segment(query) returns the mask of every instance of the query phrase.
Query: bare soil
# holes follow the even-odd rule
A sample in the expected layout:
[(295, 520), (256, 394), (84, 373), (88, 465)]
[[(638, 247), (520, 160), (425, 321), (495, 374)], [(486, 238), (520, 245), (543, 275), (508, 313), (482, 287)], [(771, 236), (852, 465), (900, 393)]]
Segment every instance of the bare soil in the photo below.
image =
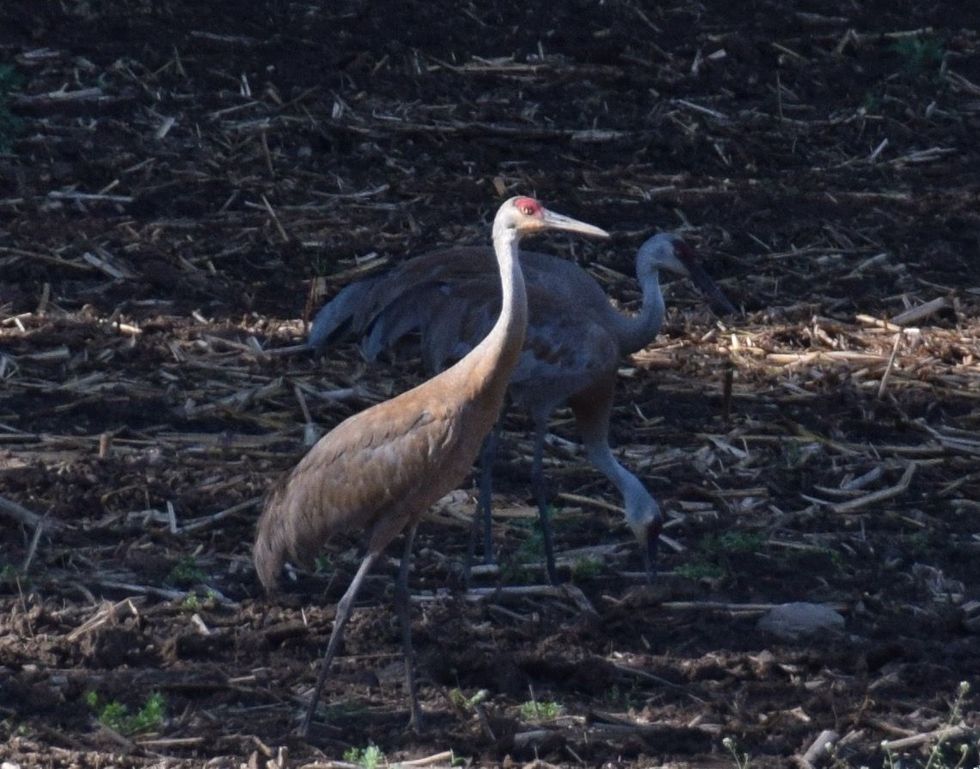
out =
[[(980, 60), (977, 10), (971, 3), (669, 2), (414, 4), (66, 0), (60, 3), (4, 3), (0, 11), (0, 65), (12, 65), (21, 82), (0, 101), (18, 121), (0, 157), (0, 498), (46, 517), (41, 531), (7, 505), (0, 514), (0, 758), (21, 767), (323, 765), (374, 742), (393, 763), (451, 752), (474, 765), (733, 766), (726, 736), (758, 767), (792, 766), (825, 729), (837, 732), (837, 765), (884, 765), (881, 743), (962, 723), (947, 752), (976, 765), (977, 697), (969, 693), (950, 714), (961, 680), (980, 684), (980, 236)], [(248, 557), (262, 493), (303, 451), (305, 436), (421, 380), (418, 360), (366, 366), (353, 346), (335, 347), (323, 361), (298, 351), (311, 310), (379, 259), (393, 262), (445, 244), (484, 242), (500, 199), (522, 192), (616, 233), (608, 245), (557, 238), (543, 245), (585, 263), (627, 311), (638, 306), (632, 253), (656, 229), (679, 230), (743, 313), (719, 321), (684, 281), (668, 285), (670, 313), (658, 343), (624, 363), (613, 433), (618, 452), (659, 498), (670, 517), (660, 579), (647, 588), (614, 492), (583, 458), (566, 415), (556, 418), (549, 467), (564, 576), (583, 593), (466, 599), (459, 577), (473, 503), (469, 485), (430, 514), (420, 531), (412, 585), (426, 733), (409, 732), (388, 561), (368, 581), (309, 742), (294, 733), (340, 596), (358, 563), (358, 540), (335, 544), (316, 574), (302, 574), (274, 601), (262, 596)], [(480, 578), (483, 585), (540, 584), (528, 474), (528, 420), (509, 415), (495, 503), (500, 570)], [(842, 611), (846, 632), (787, 643), (756, 628), (767, 604), (821, 602)], [(163, 695), (165, 718), (141, 726), (104, 717), (106, 702), (139, 711), (153, 691)], [(558, 718), (532, 719), (519, 706), (532, 699), (561, 705)], [(893, 750), (921, 767), (937, 737)]]

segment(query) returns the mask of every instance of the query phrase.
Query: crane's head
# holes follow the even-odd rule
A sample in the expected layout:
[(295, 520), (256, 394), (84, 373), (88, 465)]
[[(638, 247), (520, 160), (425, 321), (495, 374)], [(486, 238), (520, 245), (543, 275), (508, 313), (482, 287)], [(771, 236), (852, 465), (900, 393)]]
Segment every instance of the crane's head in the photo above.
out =
[(636, 265), (638, 279), (643, 282), (644, 278), (655, 273), (661, 269), (688, 277), (709, 300), (717, 311), (723, 314), (734, 314), (736, 309), (721, 290), (704, 270), (693, 248), (680, 238), (670, 233), (660, 233), (646, 240), (637, 252)]
[(509, 232), (519, 238), (523, 236), (547, 230), (561, 230), (598, 237), (609, 238), (609, 233), (597, 227), (551, 211), (543, 207), (538, 201), (531, 197), (517, 196), (505, 201), (498, 210), (494, 220), (494, 232)]
[(647, 574), (647, 579), (650, 583), (657, 574), (657, 555), (660, 535), (663, 525), (663, 515), (657, 502), (637, 480), (636, 488), (628, 489), (624, 500), (627, 523), (639, 543)]

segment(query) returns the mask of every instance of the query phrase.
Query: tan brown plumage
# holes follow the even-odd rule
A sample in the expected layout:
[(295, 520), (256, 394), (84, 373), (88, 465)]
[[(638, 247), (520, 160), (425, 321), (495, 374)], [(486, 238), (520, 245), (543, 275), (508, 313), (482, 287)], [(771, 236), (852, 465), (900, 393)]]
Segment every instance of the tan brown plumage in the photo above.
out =
[(404, 529), (409, 530), (396, 589), (396, 602), (401, 620), (413, 727), (420, 729), (421, 719), (415, 688), (408, 617), (407, 579), (412, 543), (419, 516), (436, 500), (459, 484), (470, 469), (482, 442), (499, 415), (509, 377), (520, 356), (527, 322), (527, 297), (516, 246), (522, 236), (551, 228), (607, 237), (603, 230), (549, 211), (529, 197), (514, 197), (502, 204), (494, 220), (493, 241), (499, 269), (502, 298), (498, 318), (483, 340), (456, 364), (409, 391), (350, 417), (324, 436), (269, 494), (259, 522), (253, 557), (260, 580), (267, 590), (273, 590), (286, 557), (308, 564), (333, 533), (365, 530), (368, 535), (367, 554), (337, 608), (333, 629), (303, 729), (308, 733), (318, 698), (363, 577), (386, 546)]
[(441, 391), (462, 393), (475, 368), (469, 365), (455, 369), (451, 377), (439, 378), (440, 390), (431, 387), (433, 380), (345, 420), (320, 441), (271, 492), (259, 523), (254, 559), (259, 576), (267, 590), (275, 589), (284, 560), (288, 557), (308, 567), (332, 533), (362, 529), (369, 531), (368, 550), (381, 552), (403, 529), (413, 515), (420, 513), (464, 479), (483, 439), (497, 417), (507, 382), (492, 380), (466, 403), (444, 398)]

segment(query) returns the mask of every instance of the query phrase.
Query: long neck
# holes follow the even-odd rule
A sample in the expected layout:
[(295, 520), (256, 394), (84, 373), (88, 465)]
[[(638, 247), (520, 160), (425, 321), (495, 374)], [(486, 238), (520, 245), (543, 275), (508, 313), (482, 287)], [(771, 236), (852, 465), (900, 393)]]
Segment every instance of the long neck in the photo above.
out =
[(614, 311), (615, 317), (613, 321), (620, 348), (620, 355), (626, 355), (638, 351), (650, 343), (659, 333), (665, 315), (665, 304), (659, 281), (659, 272), (655, 270), (647, 272), (640, 278), (642, 293), (642, 304), (639, 313), (630, 317)]
[(477, 383), (479, 390), (501, 403), (512, 372), (518, 361), (524, 342), (528, 316), (527, 297), (525, 283), (519, 260), (518, 235), (514, 229), (494, 226), (493, 242), (501, 279), (502, 299), (501, 310), (497, 320), (488, 335), (460, 363), (468, 360), (474, 370), (473, 382)]
[(652, 501), (652, 497), (639, 479), (617, 461), (613, 455), (607, 440), (586, 440), (586, 450), (589, 461), (614, 484), (622, 495), (624, 502), (624, 506), (627, 511), (645, 508), (644, 502)]

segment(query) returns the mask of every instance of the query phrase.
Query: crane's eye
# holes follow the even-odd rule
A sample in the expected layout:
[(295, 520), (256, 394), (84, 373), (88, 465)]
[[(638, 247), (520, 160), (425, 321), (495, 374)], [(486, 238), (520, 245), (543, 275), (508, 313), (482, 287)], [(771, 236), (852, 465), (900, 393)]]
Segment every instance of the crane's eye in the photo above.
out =
[(539, 203), (532, 198), (527, 197), (523, 197), (517, 199), (514, 203), (515, 208), (524, 216), (536, 216), (540, 215), (541, 207)]

